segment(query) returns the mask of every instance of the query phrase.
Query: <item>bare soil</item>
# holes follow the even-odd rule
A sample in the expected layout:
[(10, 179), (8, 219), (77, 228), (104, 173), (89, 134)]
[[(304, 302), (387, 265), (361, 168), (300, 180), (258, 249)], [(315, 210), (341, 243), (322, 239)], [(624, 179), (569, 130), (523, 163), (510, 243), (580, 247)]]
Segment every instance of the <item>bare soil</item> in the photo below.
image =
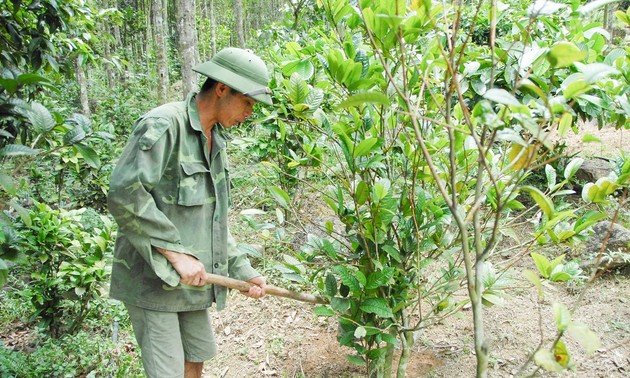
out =
[[(575, 307), (574, 321), (584, 323), (600, 337), (601, 344), (595, 353), (588, 355), (577, 341), (569, 336), (564, 339), (574, 359), (575, 370), (557, 375), (538, 370), (535, 376), (556, 377), (630, 377), (630, 277), (610, 271), (589, 286), (568, 286), (564, 284), (545, 284), (545, 298), (540, 302), (537, 290), (521, 277), (515, 276), (509, 299), (504, 305), (486, 308), (484, 315), (485, 333), (490, 342), (490, 377), (517, 377), (531, 375), (534, 371), (532, 367), (521, 371), (531, 352), (541, 344), (548, 346), (557, 333), (551, 303), (564, 303), (570, 309)], [(205, 366), (204, 377), (250, 378), (257, 377), (366, 377), (365, 368), (351, 365), (344, 356), (353, 350), (340, 347), (336, 339), (337, 326), (334, 320), (313, 315), (313, 305), (269, 296), (256, 302), (234, 292), (229, 300), (228, 309), (219, 313), (213, 312), (213, 321), (219, 346), (219, 355)], [(417, 333), (415, 344), (406, 377), (474, 377), (476, 368), (471, 311), (466, 307), (459, 315), (450, 318), (438, 325)], [(581, 136), (570, 135), (569, 152), (578, 152), (585, 156), (615, 156), (623, 152), (630, 153), (630, 132), (585, 125), (583, 130), (601, 139), (603, 143), (584, 143)], [(533, 268), (526, 259), (522, 259), (518, 268)], [(496, 264), (512, 256), (496, 255)]]

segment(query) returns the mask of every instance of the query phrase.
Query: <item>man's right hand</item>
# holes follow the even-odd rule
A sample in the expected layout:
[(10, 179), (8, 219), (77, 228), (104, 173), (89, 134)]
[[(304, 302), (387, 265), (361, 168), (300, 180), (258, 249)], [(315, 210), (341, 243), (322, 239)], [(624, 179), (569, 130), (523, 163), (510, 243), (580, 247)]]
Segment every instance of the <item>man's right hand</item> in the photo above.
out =
[(156, 247), (157, 251), (166, 257), (167, 260), (172, 264), (174, 268), (180, 276), (180, 282), (186, 285), (203, 287), (206, 283), (206, 273), (204, 265), (194, 257), (190, 255), (171, 251)]

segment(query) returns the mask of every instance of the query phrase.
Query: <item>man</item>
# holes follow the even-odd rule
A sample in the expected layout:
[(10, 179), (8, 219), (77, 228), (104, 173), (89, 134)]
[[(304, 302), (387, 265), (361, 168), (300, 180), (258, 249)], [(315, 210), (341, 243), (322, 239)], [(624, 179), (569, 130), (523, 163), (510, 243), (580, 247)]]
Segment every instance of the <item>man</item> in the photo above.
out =
[(264, 62), (250, 51), (227, 47), (209, 61), (195, 67), (195, 71), (208, 77), (199, 92), (189, 94), (185, 101), (163, 105), (140, 117), (111, 177), (108, 198), (109, 209), (119, 226), (112, 272), (110, 295), (126, 304), (136, 337), (141, 348), (144, 369), (150, 378), (201, 377), (204, 361), (216, 355), (216, 346), (207, 309), (214, 301), (218, 310), (224, 309), (227, 289), (218, 285), (206, 286), (205, 279), (206, 272), (228, 276), (255, 284), (245, 295), (254, 298), (265, 296), (265, 280), (251, 265), (247, 257), (239, 253), (228, 230), (227, 219), (230, 202), (230, 174), (227, 162), (225, 129), (246, 121), (256, 101), (271, 105), (268, 73)]

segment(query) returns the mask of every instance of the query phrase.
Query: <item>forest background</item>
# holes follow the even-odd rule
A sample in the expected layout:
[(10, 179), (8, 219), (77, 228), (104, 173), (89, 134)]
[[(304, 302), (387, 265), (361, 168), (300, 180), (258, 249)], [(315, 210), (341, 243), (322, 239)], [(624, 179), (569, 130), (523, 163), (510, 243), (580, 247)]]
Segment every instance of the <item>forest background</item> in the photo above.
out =
[[(241, 247), (274, 284), (317, 293), (327, 303), (313, 308), (317, 316), (336, 320), (339, 344), (349, 349), (347, 361), (360, 367), (365, 376), (405, 376), (414, 343), (420, 333), (468, 310), (477, 377), (487, 376), (492, 354), (483, 319), (487, 306), (509, 306), (511, 292), (526, 287), (539, 294), (538, 307), (550, 309), (552, 329), (541, 327), (540, 343), (524, 349), (518, 376), (573, 370), (578, 356), (593, 354), (600, 346), (598, 334), (573, 318), (581, 297), (569, 304), (544, 298), (550, 287), (568, 285), (583, 294), (607, 272), (630, 260), (627, 251), (585, 247), (595, 224), (628, 224), (627, 190), (630, 173), (628, 150), (606, 157), (610, 171), (590, 181), (576, 176), (585, 159), (568, 151), (566, 139), (578, 135), (585, 143), (598, 138), (582, 131), (586, 120), (612, 130), (628, 130), (630, 65), (627, 31), (630, 21), (628, 1), (562, 2), (479, 1), (475, 2), (301, 0), (173, 1), (6, 0), (0, 3), (0, 134), (2, 230), (0, 234), (1, 331), (0, 372), (3, 376), (141, 376), (140, 363), (123, 306), (106, 297), (116, 226), (104, 207), (109, 175), (137, 117), (156, 105), (181, 98), (199, 85), (190, 68), (226, 46), (250, 47), (270, 63), (275, 107), (256, 109), (253, 124), (234, 131), (232, 147), (236, 213), (232, 225)], [(596, 261), (587, 271), (583, 261)]]

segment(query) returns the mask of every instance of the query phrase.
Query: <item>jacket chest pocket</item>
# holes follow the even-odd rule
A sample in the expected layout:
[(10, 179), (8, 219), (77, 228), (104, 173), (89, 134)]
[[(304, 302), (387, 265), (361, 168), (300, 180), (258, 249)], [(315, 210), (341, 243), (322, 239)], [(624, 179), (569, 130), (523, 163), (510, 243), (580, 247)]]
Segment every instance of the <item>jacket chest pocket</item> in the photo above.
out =
[(179, 180), (177, 204), (184, 206), (198, 206), (215, 202), (210, 172), (204, 163), (200, 162), (187, 162), (181, 164), (182, 173)]

